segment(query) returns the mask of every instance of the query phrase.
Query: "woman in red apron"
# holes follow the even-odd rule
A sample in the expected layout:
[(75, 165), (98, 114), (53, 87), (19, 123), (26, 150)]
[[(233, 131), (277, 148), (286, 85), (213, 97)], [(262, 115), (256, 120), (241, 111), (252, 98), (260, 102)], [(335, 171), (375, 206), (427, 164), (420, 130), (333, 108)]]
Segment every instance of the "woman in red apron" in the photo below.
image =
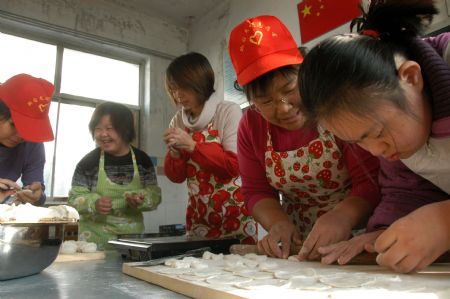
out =
[(298, 92), (297, 75), (299, 66), (303, 59), (289, 31), (278, 19), (272, 16), (260, 16), (245, 20), (232, 30), (229, 41), (229, 53), (237, 75), (237, 81), (249, 100), (252, 108), (246, 111), (240, 123), (238, 134), (238, 157), (242, 180), (242, 192), (246, 202), (247, 209), (269, 233), (258, 244), (259, 251), (275, 257), (287, 258), (290, 253), (291, 245), (293, 253), (299, 253), (301, 259), (315, 259), (319, 257), (318, 248), (349, 238), (354, 228), (363, 227), (379, 199), (379, 194), (377, 184), (378, 160), (356, 146), (345, 144), (328, 132), (321, 129), (314, 124), (306, 124), (301, 108), (301, 100)]
[(239, 176), (236, 149), (236, 137), (238, 124), (242, 114), (238, 105), (233, 103), (224, 101), (214, 91), (214, 73), (206, 57), (198, 53), (190, 53), (176, 58), (169, 66), (166, 72), (166, 86), (169, 95), (176, 105), (181, 107), (172, 120), (168, 129), (164, 135), (164, 140), (168, 147), (164, 166), (167, 177), (173, 182), (180, 183), (187, 181), (188, 193), (186, 216), (186, 229), (188, 235), (208, 238), (237, 237), (245, 244), (255, 244), (257, 240), (257, 229), (256, 224), (246, 209), (241, 192), (241, 180)]

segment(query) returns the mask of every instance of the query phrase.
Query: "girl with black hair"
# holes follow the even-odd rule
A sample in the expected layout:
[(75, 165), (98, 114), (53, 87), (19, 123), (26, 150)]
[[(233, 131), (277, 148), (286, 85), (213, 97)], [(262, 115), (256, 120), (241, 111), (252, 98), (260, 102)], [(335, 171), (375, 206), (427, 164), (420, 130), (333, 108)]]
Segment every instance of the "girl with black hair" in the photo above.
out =
[(422, 269), (434, 261), (440, 255), (450, 249), (450, 196), (450, 130), (450, 67), (443, 57), (448, 60), (450, 33), (424, 39), (420, 37), (420, 32), (437, 11), (432, 1), (373, 0), (364, 15), (351, 24), (357, 28), (359, 34), (349, 34), (336, 36), (326, 39), (311, 50), (302, 65), (299, 75), (299, 87), (305, 109), (310, 117), (348, 143), (356, 143), (380, 158), (380, 171), (379, 182), (383, 198), (368, 223), (368, 233), (350, 240), (318, 249), (326, 264), (336, 260), (342, 264), (346, 263), (354, 256), (365, 249), (378, 251), (378, 263), (400, 272), (409, 272)]

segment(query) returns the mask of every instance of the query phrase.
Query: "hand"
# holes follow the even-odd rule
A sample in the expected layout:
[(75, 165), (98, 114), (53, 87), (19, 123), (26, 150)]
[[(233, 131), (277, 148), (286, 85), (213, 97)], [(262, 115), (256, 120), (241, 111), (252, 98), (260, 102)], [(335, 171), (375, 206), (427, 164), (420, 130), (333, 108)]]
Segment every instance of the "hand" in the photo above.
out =
[(299, 260), (317, 260), (320, 256), (318, 248), (339, 242), (344, 240), (348, 240), (351, 235), (352, 226), (344, 216), (340, 212), (333, 209), (329, 211), (317, 219), (311, 231), (304, 242), (299, 254)]
[(429, 265), (450, 248), (450, 220), (449, 216), (450, 210), (450, 200), (426, 205), (397, 220), (378, 237), (374, 246), (375, 251), (379, 253), (377, 257), (377, 263), (383, 266), (391, 268), (398, 272), (407, 273), (420, 270)]
[(128, 204), (131, 208), (136, 208), (144, 202), (144, 194), (142, 193), (130, 192), (126, 192), (125, 194), (125, 198)]
[(16, 193), (16, 191), (21, 189), (21, 187), (15, 182), (8, 179), (0, 178), (0, 203), (3, 203), (6, 198), (11, 195), (15, 193)]
[(319, 246), (318, 251), (322, 256), (321, 262), (324, 264), (331, 264), (337, 261), (341, 265), (348, 263), (351, 259), (359, 254), (365, 250), (366, 246), (369, 246), (369, 244), (373, 244), (378, 236), (383, 232), (381, 231), (375, 231), (370, 233), (366, 233), (354, 237), (349, 240), (340, 242), (326, 246), (320, 247)]
[(95, 206), (98, 213), (104, 215), (110, 214), (110, 213), (112, 209), (112, 202), (110, 198), (108, 197), (100, 197), (96, 202)]
[(32, 204), (33, 204), (38, 201), (41, 197), (43, 192), (42, 185), (40, 182), (34, 182), (31, 184), (23, 187), (22, 190), (16, 192), (15, 195), (18, 201), (22, 203), (26, 203), (28, 202)]
[[(262, 240), (258, 241), (257, 245), (259, 254), (265, 254), (272, 257), (282, 258), (286, 259), (289, 255), (292, 247), (300, 247), (301, 245), (300, 235), (297, 229), (294, 224), (288, 221), (284, 220), (283, 221), (279, 221), (272, 225), (268, 233)], [(293, 250), (293, 252), (299, 252), (294, 250)]]
[(163, 136), (163, 139), (166, 144), (169, 148), (169, 149), (173, 148), (174, 150), (178, 150), (182, 149), (185, 150), (190, 153), (194, 150), (196, 143), (188, 133), (183, 130), (179, 128), (170, 128), (165, 131), (165, 132)]

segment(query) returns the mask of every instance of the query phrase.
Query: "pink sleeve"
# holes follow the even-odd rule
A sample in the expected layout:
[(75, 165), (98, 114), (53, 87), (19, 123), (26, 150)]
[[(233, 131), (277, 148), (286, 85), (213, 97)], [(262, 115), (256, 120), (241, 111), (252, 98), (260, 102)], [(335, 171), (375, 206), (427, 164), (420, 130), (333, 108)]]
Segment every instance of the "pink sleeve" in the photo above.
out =
[(194, 150), (191, 155), (192, 160), (199, 164), (202, 168), (214, 174), (223, 179), (229, 179), (227, 178), (237, 177), (239, 174), (239, 170), (237, 156), (236, 154), (230, 151), (224, 151), (223, 146), (215, 142), (210, 143), (197, 143)]
[(349, 172), (352, 183), (352, 187), (350, 195), (360, 197), (365, 199), (375, 207), (379, 203), (381, 195), (380, 194), (380, 190), (378, 184), (379, 162), (378, 158), (372, 155), (357, 145), (355, 144), (347, 144), (336, 138), (338, 146), (342, 149), (344, 162)]
[[(251, 212), (256, 202), (257, 202), (265, 198), (278, 198), (278, 191), (273, 188), (268, 182), (265, 173), (264, 151), (267, 133), (267, 129), (263, 123), (258, 124), (258, 119), (253, 118), (249, 119), (250, 112), (248, 110), (241, 120), (239, 125), (237, 146), (239, 166), (242, 182), (242, 193), (246, 203), (247, 209)], [(258, 130), (252, 129), (252, 127), (258, 127)]]

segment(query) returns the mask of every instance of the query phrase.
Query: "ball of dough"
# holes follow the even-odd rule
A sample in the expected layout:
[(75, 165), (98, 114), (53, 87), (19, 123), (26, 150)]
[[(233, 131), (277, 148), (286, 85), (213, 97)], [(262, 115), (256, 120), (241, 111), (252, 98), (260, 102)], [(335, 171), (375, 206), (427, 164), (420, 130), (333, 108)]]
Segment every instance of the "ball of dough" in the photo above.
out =
[(75, 241), (66, 241), (64, 242), (63, 242), (60, 249), (60, 253), (63, 254), (73, 254), (77, 252), (77, 245)]

